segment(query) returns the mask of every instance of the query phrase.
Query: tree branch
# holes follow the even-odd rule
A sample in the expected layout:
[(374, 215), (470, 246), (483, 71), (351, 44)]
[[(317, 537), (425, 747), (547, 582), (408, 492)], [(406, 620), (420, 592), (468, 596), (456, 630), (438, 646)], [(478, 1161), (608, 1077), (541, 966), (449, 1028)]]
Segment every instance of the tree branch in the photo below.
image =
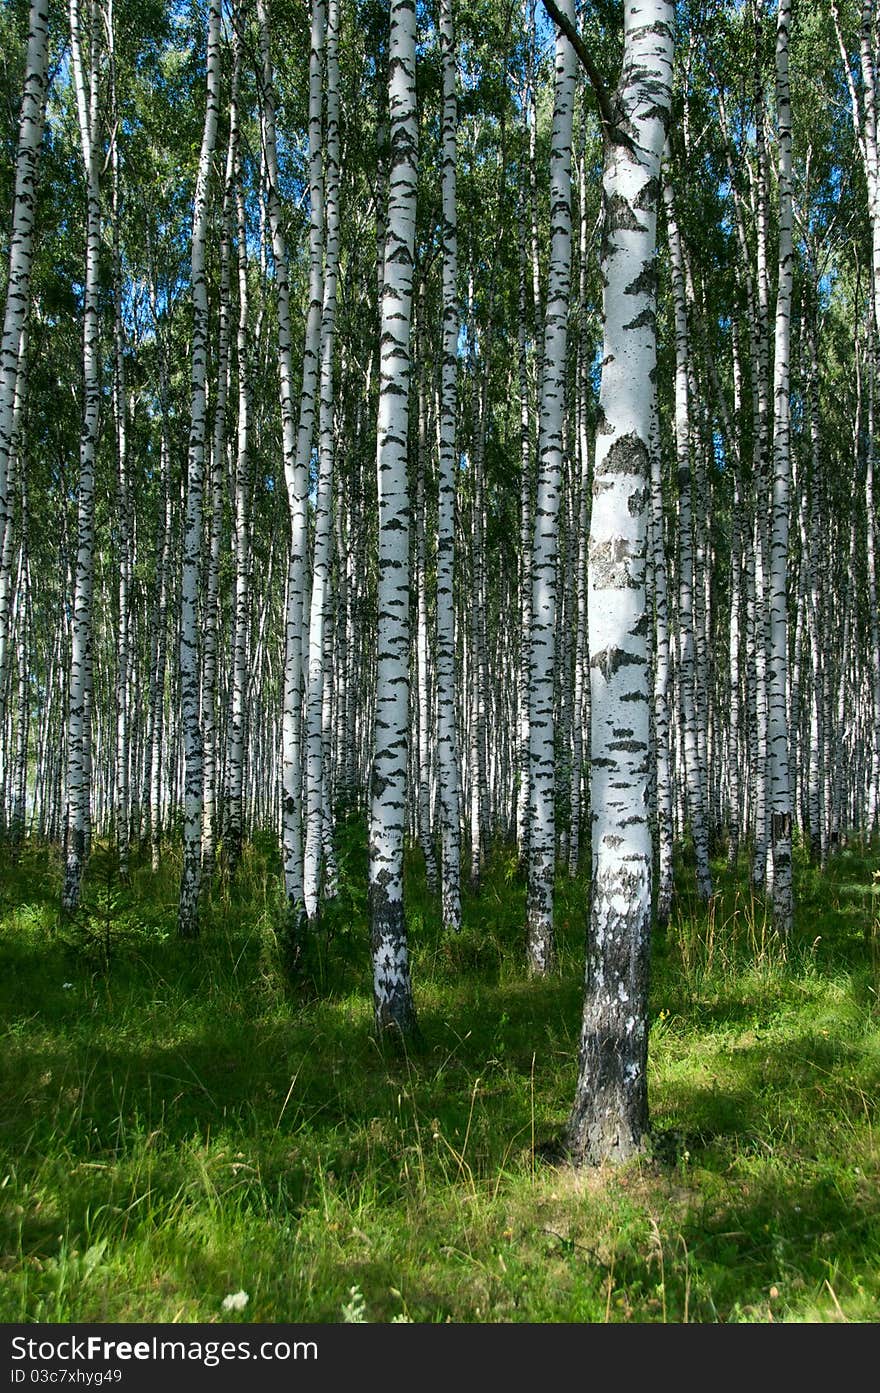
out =
[(595, 95), (605, 136), (610, 137), (615, 125), (609, 94), (604, 82), (577, 30), (571, 22), (560, 10), (554, 0), (543, 0), (544, 8), (561, 33), (568, 39), (587, 74)]

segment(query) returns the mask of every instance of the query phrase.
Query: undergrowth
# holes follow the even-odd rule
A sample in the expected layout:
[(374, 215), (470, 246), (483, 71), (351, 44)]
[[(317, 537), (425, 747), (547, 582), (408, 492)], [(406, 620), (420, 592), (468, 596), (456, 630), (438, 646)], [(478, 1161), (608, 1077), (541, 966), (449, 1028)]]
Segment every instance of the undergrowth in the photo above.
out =
[(683, 867), (671, 925), (655, 935), (650, 1016), (651, 1142), (640, 1159), (618, 1170), (577, 1172), (543, 1159), (567, 1118), (576, 1076), (588, 884), (559, 876), (556, 905), (560, 969), (549, 981), (528, 980), (524, 966), (524, 889), (514, 856), (498, 848), (487, 864), (480, 894), (465, 897), (463, 932), (444, 935), (417, 850), (408, 857), (408, 920), (423, 1050), (411, 1057), (386, 1054), (372, 1035), (365, 846), (351, 826), (340, 837), (340, 895), (325, 906), (292, 986), (278, 957), (279, 877), (273, 838), (254, 838), (233, 881), (221, 874), (205, 896), (201, 940), (182, 944), (174, 934), (179, 864), (172, 853), (157, 876), (136, 859), (123, 885), (107, 849), (95, 848), (78, 915), (59, 921), (60, 866), (54, 849), (31, 845), (0, 867), (3, 1049), (0, 1053), (0, 1316), (3, 1321), (814, 1321), (874, 1321), (880, 1296), (880, 1168), (874, 1130), (880, 1068), (880, 883), (877, 851), (849, 847), (821, 874), (798, 860), (796, 932), (781, 945), (746, 876), (716, 867), (718, 893), (707, 910), (692, 899)]

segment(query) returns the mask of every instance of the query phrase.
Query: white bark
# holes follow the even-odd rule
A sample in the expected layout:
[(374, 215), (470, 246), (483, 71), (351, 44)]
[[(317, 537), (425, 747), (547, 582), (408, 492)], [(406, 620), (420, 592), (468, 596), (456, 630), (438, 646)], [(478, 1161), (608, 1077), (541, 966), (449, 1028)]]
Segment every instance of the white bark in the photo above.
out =
[[(552, 970), (555, 960), (553, 925), (553, 887), (555, 867), (555, 818), (554, 697), (558, 522), (562, 477), (567, 338), (570, 286), (571, 236), (571, 159), (576, 57), (570, 41), (558, 33), (556, 43), (555, 85), (550, 184), (550, 245), (539, 410), (538, 472), (533, 535), (530, 693), (530, 818), (527, 914), (527, 958), (530, 971), (541, 976)], [(574, 23), (574, 0), (559, 6), (565, 18)]]
[(334, 472), (334, 355), (339, 254), (339, 79), (338, 46), (339, 12), (338, 0), (328, 0), (326, 40), (326, 69), (325, 200), (326, 224), (321, 351), (319, 420), (319, 471), (315, 510), (312, 585), (310, 601), (307, 713), (306, 831), (304, 869), (305, 906), (310, 921), (317, 915), (321, 876), (321, 860), (328, 815), (332, 818), (332, 809), (325, 805), (324, 792), (329, 771), (324, 769), (323, 711), (325, 682), (328, 682), (324, 636), (330, 599), (330, 582)]
[(184, 812), (184, 859), (178, 911), (178, 934), (185, 938), (197, 937), (201, 863), (201, 846), (203, 754), (200, 718), (200, 681), (197, 603), (197, 591), (201, 553), (208, 334), (208, 299), (205, 266), (209, 203), (209, 182), (219, 114), (221, 0), (210, 0), (206, 58), (206, 110), (195, 189), (191, 246), (191, 290), (193, 310), (191, 366), (190, 430), (187, 461), (179, 649), (180, 697), (185, 763)]
[(378, 616), (375, 729), (370, 808), (369, 870), (375, 1022), (380, 1033), (391, 1028), (405, 1035), (416, 1028), (409, 969), (403, 894), (403, 856), (406, 821), (406, 785), (409, 700), (409, 541), (410, 507), (407, 474), (407, 444), (410, 374), (410, 336), (417, 183), (416, 16), (410, 0), (391, 0), (389, 52), (390, 164), (381, 310), (379, 402), (377, 428), (377, 470), (379, 511)]
[(783, 938), (791, 932), (793, 915), (792, 859), (792, 796), (789, 777), (789, 742), (786, 698), (788, 679), (788, 538), (789, 534), (790, 452), (789, 368), (793, 265), (791, 169), (791, 113), (788, 71), (788, 52), (791, 0), (779, 0), (776, 55), (777, 83), (779, 226), (778, 281), (775, 328), (772, 505), (769, 600), (770, 637), (769, 746), (771, 789), (773, 876), (773, 916), (775, 929)]
[(101, 221), (100, 198), (101, 149), (99, 114), (100, 17), (96, 0), (90, 0), (88, 42), (82, 33), (78, 0), (70, 0), (71, 53), (87, 200), (86, 264), (83, 309), (83, 404), (77, 498), (77, 541), (74, 581), (73, 617), (68, 706), (67, 784), (68, 788), (68, 837), (62, 908), (69, 913), (77, 908), (90, 834), (90, 717), (92, 614), (94, 556), (95, 465), (101, 396), (98, 304)]
[(31, 0), (23, 95), (20, 108), (8, 269), (2, 338), (0, 342), (0, 536), (4, 535), (11, 506), (9, 491), (8, 468), (14, 433), (14, 401), (21, 360), (20, 345), (30, 301), (30, 279), (34, 246), (35, 200), (39, 151), (43, 133), (47, 87), (48, 41), (48, 0)]
[(661, 159), (669, 117), (673, 47), (673, 6), (666, 0), (646, 0), (626, 5), (623, 70), (615, 101), (616, 128), (606, 133), (605, 196), (606, 226), (603, 259), (605, 332), (591, 523), (588, 615), (592, 688), (592, 747), (593, 885), (578, 1082), (567, 1134), (568, 1149), (576, 1163), (624, 1160), (639, 1149), (647, 1121), (647, 998), (650, 931), (652, 846), (648, 816), (650, 676), (647, 659), (646, 563), (653, 380), (656, 366), (655, 285), (654, 262)]
[(443, 69), (442, 185), (443, 254), (443, 308), (442, 359), (439, 416), (439, 476), (438, 480), (436, 661), (437, 675), (437, 751), (441, 798), (442, 846), (442, 917), (445, 928), (458, 932), (461, 926), (460, 873), (460, 778), (456, 715), (456, 680), (454, 618), (454, 545), (457, 466), (455, 452), (457, 357), (458, 334), (456, 168), (456, 71), (452, 0), (440, 0), (440, 40)]

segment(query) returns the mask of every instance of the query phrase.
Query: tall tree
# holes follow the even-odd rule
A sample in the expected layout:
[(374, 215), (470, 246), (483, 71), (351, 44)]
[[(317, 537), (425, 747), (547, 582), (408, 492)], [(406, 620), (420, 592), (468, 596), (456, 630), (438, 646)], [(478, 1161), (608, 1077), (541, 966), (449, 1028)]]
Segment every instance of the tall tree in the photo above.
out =
[[(12, 498), (9, 461), (15, 444), (16, 392), (21, 396), (26, 365), (22, 344), (30, 302), (30, 285), (33, 260), (38, 164), (45, 119), (48, 59), (48, 0), (31, 0), (23, 93), (20, 107), (3, 328), (0, 343), (0, 539), (4, 539), (12, 524)], [(0, 733), (5, 730), (10, 581), (4, 572), (0, 581)], [(0, 762), (5, 756), (5, 740), (0, 737)]]
[(79, 0), (70, 0), (71, 55), (86, 192), (86, 245), (83, 302), (83, 396), (77, 493), (77, 536), (74, 581), (72, 638), (68, 690), (67, 758), (68, 814), (67, 854), (61, 907), (68, 912), (77, 909), (91, 826), (91, 720), (95, 494), (95, 464), (100, 422), (101, 388), (99, 294), (101, 223), (100, 180), (103, 155), (100, 128), (101, 14), (97, 0), (89, 0), (87, 34), (83, 30)]
[(644, 0), (624, 6), (624, 54), (611, 123), (605, 124), (605, 239), (602, 256), (604, 339), (590, 534), (588, 615), (592, 703), (591, 786), (593, 874), (578, 1082), (567, 1130), (567, 1148), (577, 1164), (626, 1159), (639, 1149), (647, 1123), (647, 1002), (651, 912), (652, 845), (648, 818), (650, 673), (647, 661), (646, 560), (649, 512), (653, 387), (656, 359), (656, 277), (654, 262), (661, 159), (670, 117), (673, 46), (673, 8), (669, 0)]
[(212, 159), (216, 143), (220, 95), (220, 46), (221, 0), (209, 0), (206, 59), (206, 107), (194, 198), (191, 243), (191, 290), (193, 313), (191, 359), (190, 429), (187, 460), (179, 654), (181, 713), (185, 758), (184, 857), (178, 909), (178, 934), (185, 939), (199, 934), (199, 899), (201, 875), (201, 832), (203, 784), (203, 752), (200, 719), (200, 674), (198, 628), (198, 584), (201, 555), (206, 409), (206, 384), (208, 341), (208, 289), (205, 268)]
[[(529, 727), (530, 735), (530, 824), (528, 865), (527, 950), (529, 969), (543, 975), (554, 967), (553, 888), (556, 854), (555, 799), (554, 703), (559, 502), (562, 488), (567, 342), (571, 267), (571, 164), (576, 58), (570, 41), (561, 31), (557, 33), (550, 184), (550, 259), (548, 268), (539, 412), (538, 473), (534, 514), (532, 577)], [(571, 25), (574, 21), (574, 0), (562, 0), (561, 12)]]
[(371, 790), (369, 848), (371, 935), (375, 1023), (380, 1033), (393, 1028), (405, 1036), (417, 1029), (409, 967), (403, 893), (403, 859), (406, 824), (407, 741), (409, 720), (409, 541), (410, 507), (407, 472), (407, 454), (411, 366), (410, 345), (417, 180), (416, 15), (410, 0), (391, 0), (389, 42), (389, 171), (381, 305), (379, 398), (377, 432), (377, 471), (379, 511), (378, 614), (374, 745)]
[(454, 615), (454, 559), (456, 480), (456, 388), (459, 323), (457, 284), (458, 265), (457, 242), (456, 153), (457, 110), (455, 40), (452, 0), (440, 0), (439, 32), (443, 74), (442, 143), (442, 294), (442, 355), (439, 415), (439, 461), (437, 545), (437, 646), (437, 742), (442, 818), (442, 915), (445, 926), (455, 931), (461, 928), (460, 865), (460, 774), (456, 719), (456, 687)]

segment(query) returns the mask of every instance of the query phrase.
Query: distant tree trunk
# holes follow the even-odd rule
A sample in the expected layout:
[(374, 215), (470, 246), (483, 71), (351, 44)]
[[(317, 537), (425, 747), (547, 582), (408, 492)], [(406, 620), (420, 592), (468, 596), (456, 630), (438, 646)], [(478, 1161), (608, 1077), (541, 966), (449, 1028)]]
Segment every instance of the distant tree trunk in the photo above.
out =
[(451, 0), (440, 0), (440, 42), (443, 72), (442, 169), (443, 297), (442, 356), (439, 414), (439, 463), (438, 478), (436, 663), (437, 675), (437, 750), (441, 805), (442, 839), (442, 915), (444, 927), (457, 932), (461, 926), (460, 875), (460, 778), (456, 715), (456, 675), (454, 619), (454, 550), (457, 464), (455, 452), (457, 361), (459, 322), (457, 284), (456, 134), (457, 116), (455, 46)]
[(410, 978), (403, 894), (403, 857), (405, 829), (409, 679), (409, 541), (410, 507), (407, 474), (407, 445), (410, 374), (410, 334), (417, 183), (416, 16), (410, 0), (391, 0), (389, 51), (390, 162), (381, 313), (380, 385), (377, 430), (377, 465), (379, 520), (377, 669), (369, 847), (369, 874), (375, 1022), (380, 1034), (390, 1029), (409, 1035), (417, 1029)]
[(792, 793), (789, 776), (789, 737), (786, 701), (788, 682), (788, 566), (789, 504), (791, 481), (789, 377), (793, 267), (791, 164), (792, 135), (788, 67), (788, 52), (791, 0), (779, 0), (776, 53), (777, 85), (779, 224), (778, 279), (775, 329), (772, 506), (769, 600), (770, 656), (769, 748), (771, 781), (773, 880), (773, 920), (776, 931), (784, 938), (790, 934), (793, 922), (792, 847)]
[(68, 748), (67, 752), (68, 828), (66, 864), (61, 907), (71, 913), (79, 904), (82, 877), (90, 835), (90, 788), (92, 620), (94, 561), (95, 461), (97, 449), (101, 394), (101, 375), (99, 349), (99, 268), (101, 229), (100, 184), (102, 154), (99, 124), (100, 16), (97, 0), (90, 0), (88, 46), (81, 30), (78, 0), (70, 0), (71, 51), (87, 198), (87, 230), (85, 283), (83, 307), (83, 405), (77, 497), (77, 541), (74, 586), (72, 639), (68, 696)]
[(648, 817), (650, 676), (648, 666), (645, 579), (649, 507), (653, 377), (656, 363), (655, 250), (661, 160), (669, 118), (673, 49), (673, 8), (669, 0), (647, 0), (625, 6), (623, 71), (614, 102), (615, 129), (607, 131), (604, 181), (606, 239), (602, 257), (605, 327), (591, 525), (588, 616), (592, 686), (592, 748), (593, 882), (578, 1082), (566, 1140), (571, 1159), (580, 1164), (626, 1159), (640, 1148), (647, 1121), (647, 1000), (650, 938), (652, 846)]
[(525, 179), (522, 175), (519, 205), (519, 252), (518, 375), (520, 418), (520, 564), (519, 587), (520, 643), (518, 670), (518, 732), (517, 755), (518, 779), (517, 808), (517, 845), (520, 864), (527, 867), (528, 858), (530, 791), (530, 749), (529, 706), (531, 659), (532, 568), (533, 524), (533, 469), (529, 359), (527, 336), (527, 283)]
[(242, 10), (237, 2), (233, 14), (234, 98), (230, 105), (230, 143), (233, 148), (233, 174), (238, 282), (238, 316), (236, 337), (238, 388), (238, 406), (234, 473), (232, 483), (232, 511), (234, 546), (234, 583), (231, 646), (231, 683), (227, 740), (227, 779), (224, 813), (224, 840), (229, 874), (234, 874), (241, 856), (244, 818), (244, 769), (247, 716), (246, 707), (247, 659), (251, 603), (250, 569), (251, 421), (252, 410), (247, 231), (244, 176), (239, 127), (238, 75), (242, 60)]
[(675, 313), (676, 368), (675, 375), (675, 429), (678, 493), (679, 577), (678, 596), (679, 664), (688, 812), (696, 857), (697, 888), (702, 901), (707, 902), (712, 893), (705, 801), (704, 765), (700, 756), (695, 643), (694, 598), (695, 590), (693, 496), (690, 454), (691, 422), (690, 417), (689, 344), (683, 251), (675, 214), (672, 187), (668, 177), (664, 181), (664, 199), (666, 208)]
[(116, 655), (116, 728), (114, 826), (120, 878), (128, 878), (131, 788), (130, 783), (130, 596), (132, 573), (132, 517), (129, 478), (127, 430), (128, 405), (122, 296), (123, 284), (121, 241), (121, 188), (119, 147), (120, 119), (116, 81), (115, 31), (113, 0), (108, 0), (106, 28), (110, 66), (111, 102), (115, 130), (111, 146), (114, 335), (113, 413), (115, 422), (117, 469), (117, 502), (116, 509), (118, 576), (117, 596), (118, 604)]
[(428, 465), (427, 396), (423, 364), (419, 379), (418, 399), (419, 404), (415, 557), (417, 626), (416, 643), (418, 732), (417, 771), (418, 834), (425, 861), (426, 882), (430, 891), (436, 893), (438, 886), (438, 871), (434, 848), (430, 806), (430, 776), (431, 772), (430, 743), (431, 726), (430, 695), (431, 678), (429, 656), (426, 563), (426, 534), (427, 530), (425, 477)]
[[(554, 114), (551, 153), (550, 236), (551, 252), (548, 272), (539, 413), (538, 473), (534, 519), (532, 584), (530, 703), (530, 819), (527, 910), (527, 959), (530, 972), (543, 976), (554, 968), (553, 894), (556, 850), (555, 811), (554, 699), (558, 517), (561, 488), (571, 250), (571, 162), (576, 60), (572, 44), (559, 32), (556, 41)], [(574, 24), (574, 0), (565, 0), (561, 7), (564, 17)]]
[(201, 874), (201, 845), (203, 752), (200, 719), (200, 680), (197, 602), (197, 592), (201, 554), (208, 333), (208, 299), (205, 266), (209, 203), (209, 181), (219, 115), (221, 0), (210, 0), (207, 42), (207, 90), (205, 118), (195, 191), (191, 245), (191, 289), (193, 308), (190, 427), (187, 466), (179, 650), (181, 712), (185, 760), (184, 819), (184, 858), (178, 910), (178, 933), (181, 938), (195, 938), (199, 932), (199, 898)]
[(666, 926), (670, 918), (674, 888), (673, 869), (673, 817), (669, 743), (670, 737), (669, 695), (670, 657), (667, 568), (665, 547), (659, 430), (655, 395), (650, 450), (650, 481), (651, 515), (649, 532), (653, 588), (655, 639), (653, 699), (658, 857), (658, 880), (655, 900), (657, 925)]
[[(570, 876), (576, 876), (580, 868), (582, 839), (581, 834), (585, 746), (588, 757), (590, 745), (583, 738), (588, 725), (588, 704), (584, 697), (589, 685), (587, 615), (587, 567), (589, 508), (592, 468), (588, 412), (591, 347), (587, 330), (587, 270), (591, 246), (587, 231), (586, 195), (587, 189), (584, 152), (582, 147), (578, 161), (580, 197), (579, 253), (580, 257), (578, 299), (580, 310), (576, 375), (575, 432), (579, 477), (579, 498), (576, 528), (575, 605), (574, 622), (575, 634), (574, 651), (571, 795), (571, 822), (568, 865)], [(585, 126), (582, 122), (582, 143), (585, 139)]]
[(333, 488), (334, 484), (334, 355), (339, 254), (339, 143), (338, 0), (328, 0), (326, 42), (327, 91), (325, 153), (326, 258), (324, 271), (319, 402), (319, 471), (315, 510), (312, 589), (310, 603), (308, 682), (306, 710), (307, 744), (305, 871), (304, 891), (306, 911), (311, 920), (317, 915), (321, 882), (321, 859), (327, 820), (333, 814), (324, 797), (329, 771), (324, 768), (324, 710), (325, 684), (330, 685), (326, 668), (325, 635), (330, 599)]
[(305, 902), (302, 821), (302, 714), (304, 651), (304, 617), (307, 613), (305, 590), (306, 563), (308, 547), (308, 502), (309, 470), (320, 381), (320, 348), (323, 299), (324, 193), (322, 159), (323, 66), (326, 35), (326, 8), (322, 0), (313, 0), (309, 78), (309, 288), (299, 415), (293, 468), (287, 472), (291, 533), (287, 594), (283, 730), (284, 825), (283, 834), (287, 896), (291, 912), (290, 929), (292, 958), (297, 956)]
[(19, 571), (19, 583), (17, 587), (18, 618), (17, 623), (17, 702), (15, 755), (13, 769), (10, 823), (10, 840), (14, 846), (19, 846), (25, 835), (30, 705), (30, 669), (35, 643), (28, 641), (33, 629), (30, 566), (28, 552), (29, 523), (28, 518), (28, 493), (23, 460), (19, 462), (21, 509), (21, 537)]
[(24, 404), (27, 387), (26, 361), (27, 357), (28, 331), (25, 323), (19, 339), (19, 367), (14, 392), (10, 436), (11, 448), (7, 457), (7, 473), (6, 477), (7, 499), (5, 516), (0, 527), (0, 833), (5, 832), (6, 788), (8, 770), (7, 727), (7, 677), (9, 662), (11, 610), (15, 595), (15, 583), (13, 575), (14, 539), (14, 510), (12, 500), (19, 475), (23, 470), (22, 451)]
[(218, 601), (220, 554), (223, 532), (226, 465), (226, 423), (230, 370), (230, 262), (233, 179), (237, 133), (237, 90), (240, 61), (240, 52), (234, 64), (230, 102), (230, 136), (227, 152), (220, 234), (218, 323), (216, 349), (216, 379), (209, 481), (211, 518), (209, 530), (204, 600), (201, 711), (204, 755), (202, 829), (202, 874), (208, 882), (214, 873), (217, 841), (217, 782), (218, 749), (216, 708), (218, 668)]
[(289, 945), (295, 958), (304, 905), (302, 829), (301, 824), (302, 766), (301, 727), (303, 581), (308, 532), (307, 524), (308, 460), (312, 440), (318, 377), (323, 291), (321, 256), (321, 228), (323, 217), (323, 182), (321, 168), (321, 118), (324, 11), (320, 2), (313, 7), (309, 87), (310, 249), (309, 299), (304, 348), (299, 430), (295, 422), (288, 257), (282, 219), (277, 156), (274, 87), (267, 0), (258, 0), (257, 11), (260, 30), (262, 115), (267, 167), (267, 197), (275, 266), (278, 325), (278, 352), (284, 464), (290, 523), (290, 542), (285, 610), (285, 645), (282, 722), (282, 848), (286, 899), (290, 910)]

